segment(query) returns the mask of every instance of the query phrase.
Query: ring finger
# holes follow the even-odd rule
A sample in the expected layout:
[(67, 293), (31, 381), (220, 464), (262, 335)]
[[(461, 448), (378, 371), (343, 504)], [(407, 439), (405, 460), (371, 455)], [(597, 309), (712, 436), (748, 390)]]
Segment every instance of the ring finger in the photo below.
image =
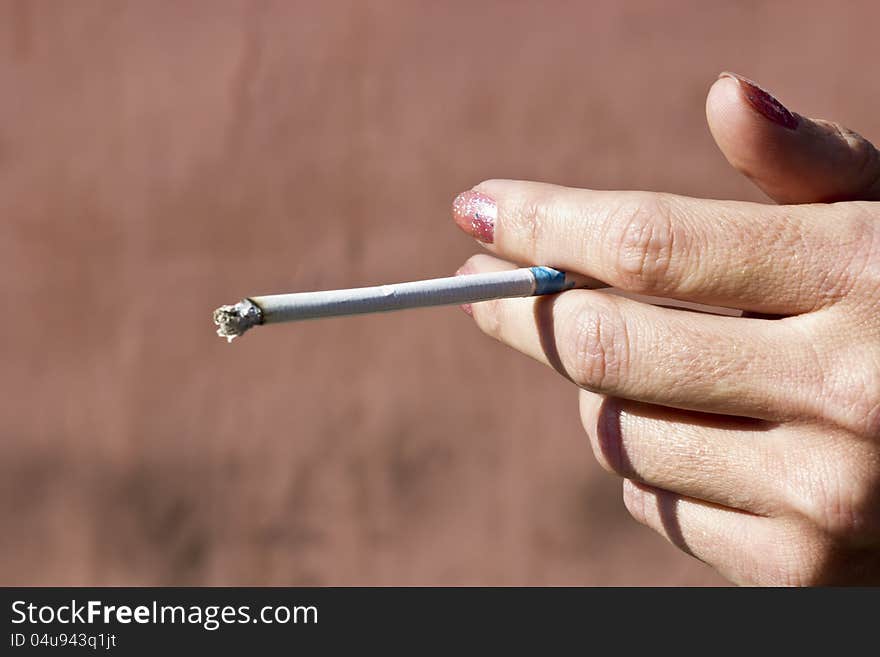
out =
[[(472, 304), (472, 313), (478, 325), (487, 334), (552, 367), (585, 389), (620, 397), (693, 410), (782, 421), (796, 414), (819, 414), (822, 398), (809, 392), (819, 388), (821, 381), (805, 380), (816, 373), (804, 360), (809, 354), (797, 332), (785, 330), (786, 322), (702, 314), (655, 306), (593, 290), (572, 290), (554, 296), (496, 300)], [(468, 273), (506, 269), (514, 266), (489, 256), (474, 256), (461, 271)], [(800, 385), (791, 387), (788, 372), (802, 371)]]
[(785, 428), (768, 422), (690, 412), (619, 399), (582, 391), (580, 395), (581, 418), (597, 459), (604, 468), (623, 477), (686, 496), (761, 515), (773, 515), (784, 510), (784, 496), (775, 488), (781, 477), (773, 475), (779, 469), (774, 447)]

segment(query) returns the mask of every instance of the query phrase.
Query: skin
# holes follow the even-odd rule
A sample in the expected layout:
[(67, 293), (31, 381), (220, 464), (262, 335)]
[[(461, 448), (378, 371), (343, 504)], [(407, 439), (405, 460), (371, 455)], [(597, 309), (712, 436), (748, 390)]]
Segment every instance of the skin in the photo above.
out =
[(713, 136), (728, 161), (781, 205), (697, 199), (658, 193), (593, 191), (520, 181), (490, 180), (474, 188), (497, 202), (493, 243), (483, 245), (492, 255), (473, 256), (460, 271), (483, 272), (541, 263), (591, 276), (625, 292), (743, 310), (741, 317), (664, 307), (601, 290), (577, 290), (546, 298), (510, 299), (473, 304), (470, 312), (481, 331), (552, 367), (579, 387), (580, 416), (598, 462), (623, 479), (623, 502), (632, 516), (736, 583), (764, 585), (880, 584), (880, 203), (880, 155), (867, 140), (835, 124), (798, 115), (795, 129), (774, 122), (749, 102), (747, 82), (724, 75), (713, 84), (707, 100), (707, 118)]

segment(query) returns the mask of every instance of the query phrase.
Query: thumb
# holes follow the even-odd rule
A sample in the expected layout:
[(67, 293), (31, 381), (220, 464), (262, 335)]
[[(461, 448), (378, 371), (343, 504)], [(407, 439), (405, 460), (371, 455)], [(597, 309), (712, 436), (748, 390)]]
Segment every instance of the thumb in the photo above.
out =
[(722, 152), (730, 163), (777, 202), (790, 204), (852, 200), (880, 200), (880, 154), (870, 142), (854, 132), (834, 123), (802, 116), (790, 111), (769, 93), (753, 82), (734, 73), (722, 73), (709, 91), (706, 109), (710, 131)]

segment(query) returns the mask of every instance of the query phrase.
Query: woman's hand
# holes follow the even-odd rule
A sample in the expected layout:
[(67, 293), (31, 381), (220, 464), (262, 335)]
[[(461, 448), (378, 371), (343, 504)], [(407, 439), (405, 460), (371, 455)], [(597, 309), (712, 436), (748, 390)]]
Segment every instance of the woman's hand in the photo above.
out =
[(499, 270), (521, 264), (547, 265), (588, 275), (628, 292), (744, 310), (745, 317), (724, 316), (658, 306), (600, 291), (577, 290), (546, 298), (509, 299), (474, 304), (470, 311), (482, 331), (551, 366), (581, 387), (580, 412), (596, 456), (605, 468), (624, 477), (624, 502), (633, 516), (737, 583), (765, 584), (872, 583), (880, 580), (880, 203), (869, 202), (880, 197), (880, 156), (869, 142), (835, 125), (792, 114), (760, 88), (737, 76), (723, 75), (713, 86), (706, 106), (711, 130), (727, 159), (784, 206), (696, 199), (657, 193), (588, 191), (527, 182), (488, 181), (455, 199), (456, 222), (499, 257), (474, 256), (461, 272)]

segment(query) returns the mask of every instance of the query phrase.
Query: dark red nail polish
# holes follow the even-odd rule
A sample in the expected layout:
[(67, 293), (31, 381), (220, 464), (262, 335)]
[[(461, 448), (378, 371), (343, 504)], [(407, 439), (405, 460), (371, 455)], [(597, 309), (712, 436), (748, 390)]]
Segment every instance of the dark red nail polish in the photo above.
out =
[(481, 242), (489, 244), (493, 243), (494, 237), (495, 222), (497, 217), (497, 205), (491, 197), (475, 190), (469, 190), (458, 195), (453, 204), (453, 215), (458, 226), (467, 233)]
[(790, 130), (796, 129), (800, 122), (800, 116), (790, 111), (772, 95), (754, 82), (735, 73), (725, 72), (718, 77), (727, 77), (737, 80), (740, 84), (747, 100), (753, 109), (771, 121)]

